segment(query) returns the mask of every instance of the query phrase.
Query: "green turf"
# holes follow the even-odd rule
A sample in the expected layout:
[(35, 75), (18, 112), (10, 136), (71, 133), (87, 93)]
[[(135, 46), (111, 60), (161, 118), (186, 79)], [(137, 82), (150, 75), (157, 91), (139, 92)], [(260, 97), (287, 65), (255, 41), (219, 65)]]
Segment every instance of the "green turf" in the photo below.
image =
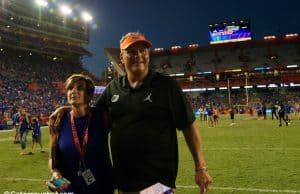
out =
[[(215, 194), (224, 193), (279, 193), (278, 190), (286, 190), (281, 193), (300, 193), (300, 120), (293, 120), (290, 126), (278, 127), (278, 121), (265, 120), (249, 120), (244, 116), (237, 115), (235, 126), (229, 126), (230, 122), (227, 116), (221, 117), (218, 128), (208, 128), (206, 124), (197, 120), (197, 124), (202, 136), (204, 154), (209, 170), (214, 182), (209, 193)], [(30, 192), (43, 192), (48, 191), (44, 183), (50, 176), (47, 167), (48, 157), (48, 153), (41, 153), (38, 145), (36, 149), (35, 155), (28, 155), (20, 156), (20, 145), (11, 143), (15, 132), (0, 132), (0, 194), (5, 191)], [(176, 194), (195, 194), (199, 192), (194, 183), (194, 165), (190, 154), (180, 131), (178, 135), (180, 158)], [(47, 129), (43, 129), (43, 140), (44, 146), (48, 149), (49, 140)], [(28, 139), (28, 146), (31, 147), (31, 137), (29, 134)]]

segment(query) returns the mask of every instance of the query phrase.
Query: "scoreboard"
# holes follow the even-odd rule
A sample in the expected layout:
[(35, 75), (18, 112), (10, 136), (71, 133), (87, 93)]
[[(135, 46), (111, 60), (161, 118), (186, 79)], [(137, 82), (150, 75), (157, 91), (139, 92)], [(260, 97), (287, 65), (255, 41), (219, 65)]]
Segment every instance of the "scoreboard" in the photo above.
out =
[(233, 42), (244, 41), (251, 40), (252, 38), (251, 34), (250, 23), (247, 21), (241, 21), (237, 22), (223, 23), (209, 25), (210, 44), (215, 44)]

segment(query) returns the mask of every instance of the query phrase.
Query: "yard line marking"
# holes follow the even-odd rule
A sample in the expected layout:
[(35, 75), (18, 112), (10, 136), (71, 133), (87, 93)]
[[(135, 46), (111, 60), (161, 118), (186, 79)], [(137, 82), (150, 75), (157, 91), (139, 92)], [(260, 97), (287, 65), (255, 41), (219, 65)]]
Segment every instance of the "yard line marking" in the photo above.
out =
[[(204, 149), (202, 150), (212, 151), (216, 151), (233, 150), (258, 150), (275, 151), (300, 151), (300, 148), (213, 148), (209, 149)], [(6, 138), (0, 139), (0, 142), (9, 141), (14, 139), (11, 136), (10, 138)], [(7, 149), (12, 150), (19, 149), (19, 146), (18, 148), (14, 147), (11, 147)], [(27, 141), (31, 141), (29, 140), (27, 139)]]
[[(220, 190), (237, 191), (248, 191), (253, 192), (270, 193), (300, 193), (300, 191), (298, 190), (283, 190), (267, 189), (249, 188), (243, 188), (225, 187), (214, 187), (212, 186), (208, 189), (215, 190)], [(0, 178), (0, 179), (4, 180), (13, 181), (29, 181), (38, 182), (47, 181), (46, 179), (42, 179), (24, 178)], [(192, 189), (197, 189), (198, 187), (199, 186), (183, 185), (177, 185), (175, 186), (179, 188)]]
[[(249, 188), (244, 188), (224, 187), (216, 187), (212, 186), (208, 188), (212, 190), (219, 190), (238, 191), (247, 191), (252, 192), (271, 193), (300, 193), (300, 190), (290, 190), (284, 189), (286, 190), (267, 189)], [(26, 178), (0, 178), (0, 180), (15, 181), (29, 181), (38, 182), (47, 181), (46, 179), (42, 179)], [(199, 186), (185, 185), (177, 185), (175, 186), (179, 188), (190, 189), (197, 189), (198, 187)]]
[[(10, 129), (0, 130), (0, 134), (1, 133), (11, 132), (16, 130), (17, 129), (14, 128)], [(42, 126), (41, 129), (49, 128), (48, 127), (48, 126)]]
[(48, 181), (45, 179), (41, 179), (27, 178), (0, 178), (0, 179), (10, 181), (31, 181), (35, 182)]
[[(209, 149), (202, 149), (205, 150), (210, 151), (214, 151), (235, 150), (239, 151), (240, 150), (259, 150), (264, 151), (262, 150), (271, 151), (300, 151), (300, 148), (213, 148)], [(13, 140), (13, 139), (11, 136), (10, 138), (6, 138), (0, 139), (0, 142), (9, 141)], [(18, 148), (14, 147), (11, 147), (6, 150), (12, 150), (19, 149), (19, 146)], [(27, 139), (27, 141), (30, 141), (30, 139)]]
[(294, 147), (281, 147), (273, 148), (269, 147), (271, 148), (265, 147), (266, 148), (262, 147), (225, 147), (221, 148), (205, 148), (202, 150), (217, 150), (215, 151), (222, 150), (220, 151), (225, 150), (288, 150), (299, 151), (300, 149), (300, 148)]
[[(216, 187), (212, 186), (208, 188), (212, 190), (220, 190), (237, 191), (246, 191), (253, 192), (270, 193), (300, 193), (300, 190), (285, 190), (267, 189), (249, 188), (243, 188), (225, 187)], [(194, 189), (198, 188), (198, 186), (194, 186), (188, 185), (189, 186), (181, 185), (176, 185), (176, 187), (181, 188), (190, 189)]]
[(11, 131), (15, 131), (15, 129), (10, 129), (8, 130), (0, 130), (0, 133), (11, 132)]
[(13, 137), (10, 137), (6, 138), (0, 138), (0, 142), (10, 141), (14, 139)]

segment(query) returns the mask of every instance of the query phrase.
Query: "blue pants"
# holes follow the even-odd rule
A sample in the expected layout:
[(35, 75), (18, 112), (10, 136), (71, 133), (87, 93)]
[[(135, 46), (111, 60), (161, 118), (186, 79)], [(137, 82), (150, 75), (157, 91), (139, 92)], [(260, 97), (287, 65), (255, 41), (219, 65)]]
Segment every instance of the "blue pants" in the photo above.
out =
[(20, 137), (21, 144), (21, 148), (24, 149), (26, 148), (26, 143), (27, 135), (29, 131), (30, 130), (26, 129), (24, 130), (20, 130), (20, 135), (21, 139)]

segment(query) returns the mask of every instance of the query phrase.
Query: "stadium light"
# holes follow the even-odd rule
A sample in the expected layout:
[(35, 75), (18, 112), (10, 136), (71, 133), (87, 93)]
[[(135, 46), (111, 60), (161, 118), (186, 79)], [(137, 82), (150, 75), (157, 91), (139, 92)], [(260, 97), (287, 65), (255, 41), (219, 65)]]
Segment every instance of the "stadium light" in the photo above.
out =
[(191, 44), (187, 47), (192, 48), (198, 48), (199, 46), (199, 44)]
[(286, 34), (285, 36), (286, 38), (297, 37), (299, 35), (296, 33), (292, 33), (294, 34)]
[(257, 85), (257, 88), (266, 88), (266, 85)]
[(270, 85), (267, 87), (272, 88), (279, 87), (275, 84), (268, 84)]
[(264, 40), (271, 40), (276, 39), (276, 36), (272, 35), (270, 36), (264, 36)]
[(208, 72), (198, 72), (196, 73), (200, 75), (207, 74), (212, 74), (212, 72), (210, 71), (206, 71)]
[(182, 92), (190, 92), (191, 89), (182, 89)]
[(37, 0), (35, 1), (38, 6), (45, 7), (49, 4), (48, 3), (46, 0)]
[(72, 11), (67, 5), (62, 5), (60, 8), (61, 13), (64, 15), (69, 15), (73, 12)]
[(81, 14), (83, 20), (86, 22), (89, 22), (94, 18), (91, 16), (92, 15), (87, 12), (82, 12), (82, 16)]
[(172, 46), (171, 49), (172, 50), (180, 49), (182, 47), (177, 45), (176, 46)]
[(154, 48), (154, 52), (159, 52), (164, 51), (164, 48)]
[(299, 66), (297, 65), (288, 65), (285, 67), (290, 68), (297, 68)]
[(206, 91), (206, 88), (192, 88), (194, 89), (190, 89), (190, 92), (205, 91)]
[(293, 87), (300, 86), (300, 84), (290, 83), (290, 86)]

